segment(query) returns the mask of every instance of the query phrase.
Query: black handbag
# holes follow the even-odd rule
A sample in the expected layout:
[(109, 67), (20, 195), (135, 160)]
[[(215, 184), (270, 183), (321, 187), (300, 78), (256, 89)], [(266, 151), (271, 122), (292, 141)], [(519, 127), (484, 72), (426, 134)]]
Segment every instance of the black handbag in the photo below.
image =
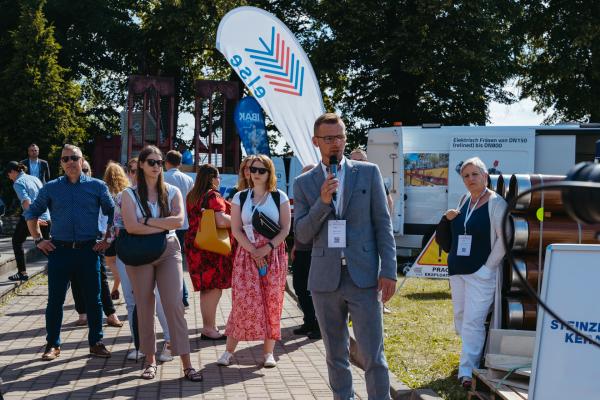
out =
[[(164, 252), (167, 246), (167, 239), (166, 237), (167, 231), (145, 235), (130, 234), (125, 229), (121, 229), (116, 242), (116, 251), (118, 256), (126, 265), (137, 266), (148, 264), (158, 259)], [(132, 189), (135, 198), (144, 218), (147, 218), (141, 205), (136, 192)]]
[(446, 216), (442, 216), (442, 217), (436, 228), (435, 235), (435, 239), (439, 246), (443, 250), (447, 253), (449, 253), (452, 246), (452, 242), (451, 221), (446, 218)]

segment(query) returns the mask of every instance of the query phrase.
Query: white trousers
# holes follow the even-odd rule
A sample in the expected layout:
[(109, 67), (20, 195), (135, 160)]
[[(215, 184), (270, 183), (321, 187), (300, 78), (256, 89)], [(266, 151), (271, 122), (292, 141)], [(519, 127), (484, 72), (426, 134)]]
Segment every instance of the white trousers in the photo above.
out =
[[(136, 304), (130, 280), (127, 274), (125, 264), (116, 256), (116, 263), (121, 280), (122, 289), (127, 311), (130, 331), (133, 338), (133, 311)], [(156, 307), (156, 312), (158, 319), (163, 331), (164, 341), (170, 341), (170, 335), (164, 310), (161, 303), (159, 294), (157, 289), (155, 287)]]
[(484, 324), (494, 298), (497, 273), (484, 265), (477, 272), (467, 275), (454, 275), (449, 277), (450, 281), (454, 315), (454, 320), (456, 332), (462, 338), (462, 348), (458, 373), (458, 377), (471, 377), (473, 368), (478, 368), (482, 353), (485, 336), (485, 329)]

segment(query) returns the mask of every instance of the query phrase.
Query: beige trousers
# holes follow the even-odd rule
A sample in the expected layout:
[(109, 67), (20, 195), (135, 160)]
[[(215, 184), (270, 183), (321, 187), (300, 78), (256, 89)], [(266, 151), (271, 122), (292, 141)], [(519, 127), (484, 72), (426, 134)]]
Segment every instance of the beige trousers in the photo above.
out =
[(172, 355), (190, 354), (190, 345), (188, 335), (188, 328), (184, 312), (184, 306), (182, 301), (183, 293), (183, 277), (181, 248), (176, 237), (169, 237), (166, 249), (159, 259), (150, 264), (137, 266), (126, 265), (127, 274), (131, 282), (137, 308), (138, 326), (140, 346), (140, 351), (145, 354), (156, 354), (155, 311), (155, 300), (154, 289), (157, 285), (170, 333)]

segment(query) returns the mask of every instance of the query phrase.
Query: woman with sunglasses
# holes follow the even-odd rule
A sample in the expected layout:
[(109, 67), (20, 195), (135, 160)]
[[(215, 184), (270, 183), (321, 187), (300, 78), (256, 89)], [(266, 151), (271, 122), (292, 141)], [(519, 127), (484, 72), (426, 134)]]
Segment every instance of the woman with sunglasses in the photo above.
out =
[(144, 379), (154, 379), (157, 371), (156, 360), (156, 338), (154, 326), (155, 300), (154, 289), (157, 285), (165, 312), (171, 337), (171, 353), (180, 356), (183, 367), (184, 377), (191, 381), (202, 381), (202, 374), (192, 367), (187, 323), (184, 314), (184, 306), (181, 300), (183, 295), (183, 274), (181, 248), (174, 231), (183, 225), (183, 201), (179, 188), (165, 183), (163, 179), (163, 162), (161, 150), (154, 146), (147, 146), (139, 153), (136, 179), (137, 187), (125, 189), (122, 199), (122, 214), (124, 226), (128, 233), (136, 235), (154, 234), (166, 231), (167, 245), (163, 254), (156, 260), (149, 264), (136, 266), (127, 265), (126, 269), (132, 285), (138, 313), (140, 342), (140, 349), (145, 355), (147, 365), (141, 376)]
[(196, 248), (194, 242), (197, 231), (201, 223), (203, 209), (214, 209), (217, 228), (231, 228), (231, 204), (222, 197), (218, 190), (220, 183), (220, 177), (218, 169), (209, 163), (199, 167), (194, 185), (187, 197), (187, 207), (189, 227), (185, 237), (185, 246), (189, 272), (195, 291), (200, 291), (200, 304), (203, 323), (201, 334), (201, 340), (224, 340), (225, 336), (218, 331), (216, 324), (216, 311), (223, 289), (231, 288), (232, 254), (227, 256)]
[[(277, 189), (275, 170), (273, 162), (266, 155), (257, 155), (252, 160), (249, 167), (251, 175), (251, 188), (235, 194), (233, 201), (231, 219), (232, 233), (238, 243), (234, 259), (232, 279), (232, 308), (227, 324), (225, 333), (227, 337), (226, 350), (216, 362), (220, 365), (226, 366), (231, 364), (233, 353), (239, 341), (263, 341), (264, 367), (276, 367), (276, 362), (273, 355), (275, 341), (281, 338), (280, 325), (287, 271), (288, 259), (285, 247), (285, 240), (289, 232), (291, 220), (289, 200), (285, 193)], [(280, 226), (280, 232), (272, 239), (262, 236), (252, 225), (252, 215), (259, 211)]]

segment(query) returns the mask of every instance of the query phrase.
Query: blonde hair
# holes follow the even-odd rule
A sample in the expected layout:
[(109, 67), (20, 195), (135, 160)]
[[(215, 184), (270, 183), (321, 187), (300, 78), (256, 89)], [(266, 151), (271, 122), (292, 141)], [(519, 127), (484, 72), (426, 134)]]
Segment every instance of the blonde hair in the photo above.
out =
[(129, 185), (129, 181), (125, 172), (121, 165), (110, 160), (105, 170), (103, 177), (104, 182), (107, 184), (109, 191), (112, 195), (116, 195), (126, 189)]
[(473, 157), (464, 161), (460, 168), (460, 172), (461, 176), (463, 171), (468, 165), (472, 165), (480, 170), (481, 174), (486, 175), (488, 175), (488, 171), (486, 166), (484, 162), (478, 157)]
[[(266, 183), (266, 191), (273, 192), (277, 190), (277, 182), (276, 173), (273, 161), (269, 157), (265, 155), (260, 154), (254, 156), (250, 162), (249, 167), (253, 166), (253, 164), (257, 161), (261, 162), (269, 171), (269, 175), (268, 179)], [(250, 178), (250, 183), (251, 187), (254, 187), (254, 183)]]
[(319, 127), (324, 124), (340, 124), (342, 127), (345, 135), (346, 129), (345, 123), (337, 114), (333, 113), (325, 113), (318, 117), (314, 123), (313, 134), (315, 136), (317, 136), (317, 132)]
[(253, 155), (249, 155), (243, 159), (240, 165), (240, 170), (238, 176), (238, 181), (236, 186), (238, 191), (242, 191), (249, 188), (251, 184), (245, 177), (244, 169), (248, 167), (249, 167), (249, 162), (250, 164), (253, 160), (255, 156)]

